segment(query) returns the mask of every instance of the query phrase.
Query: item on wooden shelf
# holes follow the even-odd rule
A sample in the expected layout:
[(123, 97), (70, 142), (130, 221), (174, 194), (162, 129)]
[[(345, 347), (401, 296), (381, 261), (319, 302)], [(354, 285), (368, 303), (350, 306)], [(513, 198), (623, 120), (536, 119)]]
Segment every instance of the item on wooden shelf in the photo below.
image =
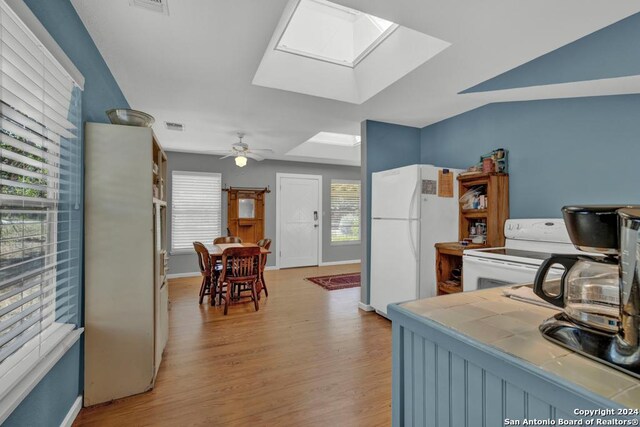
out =
[(142, 127), (151, 127), (155, 121), (154, 117), (144, 112), (131, 109), (111, 109), (106, 111), (108, 117), (112, 124)]
[(446, 281), (438, 283), (440, 295), (441, 294), (448, 294), (462, 292), (462, 286), (460, 281), (452, 280), (448, 280)]
[(311, 277), (305, 279), (324, 288), (329, 291), (357, 287), (361, 287), (361, 280), (360, 273), (348, 273), (350, 274), (345, 274)]
[(500, 148), (481, 156), (480, 163), (483, 172), (508, 173), (508, 151), (504, 149)]
[(486, 237), (482, 235), (477, 235), (473, 237), (471, 241), (476, 244), (484, 244), (486, 239)]
[(478, 238), (473, 240), (477, 235), (484, 236), (486, 245), (495, 247), (504, 245), (504, 224), (509, 214), (509, 196), (508, 175), (495, 173), (482, 174), (460, 175), (458, 179), (460, 187), (459, 194), (464, 194), (460, 199), (460, 213), (459, 240), (462, 241), (468, 238), (477, 243), (482, 241)]
[(482, 171), (485, 173), (490, 173), (495, 171), (495, 164), (493, 159), (491, 158), (484, 158), (482, 162)]
[(488, 198), (486, 194), (484, 194), (486, 191), (486, 186), (478, 186), (470, 189), (459, 199), (462, 209), (468, 210), (479, 209), (486, 209), (488, 204)]

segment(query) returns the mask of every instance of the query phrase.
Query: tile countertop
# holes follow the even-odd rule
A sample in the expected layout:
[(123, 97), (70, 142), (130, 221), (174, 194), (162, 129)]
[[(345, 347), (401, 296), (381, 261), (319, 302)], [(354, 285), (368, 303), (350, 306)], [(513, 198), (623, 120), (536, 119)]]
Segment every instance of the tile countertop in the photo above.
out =
[(578, 354), (546, 340), (538, 330), (538, 326), (546, 319), (558, 312), (553, 309), (513, 300), (502, 295), (504, 288), (493, 288), (484, 290), (447, 295), (404, 303), (401, 307), (419, 316), (424, 317), (457, 331), (481, 343), (489, 345), (564, 379), (627, 407), (640, 408), (640, 380)]

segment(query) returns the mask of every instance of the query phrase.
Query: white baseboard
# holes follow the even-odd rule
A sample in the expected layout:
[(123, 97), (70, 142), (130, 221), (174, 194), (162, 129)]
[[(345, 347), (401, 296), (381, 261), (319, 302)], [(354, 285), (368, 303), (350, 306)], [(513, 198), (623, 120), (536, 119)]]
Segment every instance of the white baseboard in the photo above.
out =
[(361, 310), (368, 312), (374, 311), (374, 309), (371, 305), (362, 303), (363, 302), (359, 302), (358, 304), (358, 308)]
[[(198, 271), (199, 272), (190, 272), (182, 273), (168, 274), (167, 277), (169, 279), (186, 278), (191, 277), (196, 277), (202, 274)], [(360, 263), (360, 260), (345, 260), (347, 261), (342, 261), (326, 262), (320, 263), (319, 266), (329, 266), (351, 264), (355, 264)], [(279, 270), (279, 266), (266, 266), (264, 271)]]
[(59, 427), (71, 427), (74, 421), (78, 415), (82, 407), (83, 403), (83, 396), (79, 395), (72, 406)]
[(192, 277), (196, 277), (201, 275), (200, 271), (196, 272), (179, 273), (171, 274), (167, 274), (167, 278), (169, 279), (184, 278)]
[(332, 262), (322, 262), (318, 265), (321, 266), (332, 266), (336, 265), (355, 264), (359, 263), (362, 261), (359, 259), (356, 260), (334, 261)]

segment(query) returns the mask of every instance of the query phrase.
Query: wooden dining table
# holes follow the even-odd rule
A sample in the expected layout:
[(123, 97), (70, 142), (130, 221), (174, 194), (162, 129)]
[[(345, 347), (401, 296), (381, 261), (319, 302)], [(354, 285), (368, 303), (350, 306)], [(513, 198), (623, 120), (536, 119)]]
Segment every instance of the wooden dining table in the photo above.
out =
[[(219, 244), (205, 244), (205, 246), (209, 252), (211, 266), (214, 266), (218, 260), (222, 261), (222, 256), (225, 249), (239, 247), (259, 247), (254, 243), (221, 243)], [(256, 291), (259, 296), (262, 291), (264, 280), (263, 276), (264, 270), (263, 266), (267, 263), (260, 262), (259, 276)], [(260, 253), (262, 257), (265, 257), (272, 252), (262, 247)]]

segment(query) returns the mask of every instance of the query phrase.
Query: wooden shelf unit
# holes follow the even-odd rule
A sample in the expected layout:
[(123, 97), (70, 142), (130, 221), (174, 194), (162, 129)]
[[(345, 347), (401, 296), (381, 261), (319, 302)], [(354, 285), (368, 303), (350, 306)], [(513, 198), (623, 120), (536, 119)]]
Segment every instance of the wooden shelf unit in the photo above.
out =
[(458, 242), (435, 243), (436, 253), (436, 275), (438, 295), (462, 292), (464, 288), (462, 277), (458, 280), (452, 276), (452, 271), (462, 267), (463, 250), (490, 247), (499, 247), (504, 245), (504, 224), (509, 215), (509, 183), (507, 174), (485, 173), (478, 173), (458, 176), (459, 196), (463, 195), (466, 191), (474, 187), (482, 187), (487, 198), (487, 207), (483, 209), (463, 209), (460, 205), (459, 218), (459, 241), (469, 238), (471, 227), (479, 222), (486, 224), (486, 242), (482, 244), (469, 243), (465, 246)]
[(504, 245), (504, 225), (509, 216), (509, 180), (507, 174), (485, 173), (474, 174), (458, 176), (459, 188), (459, 193), (460, 197), (471, 188), (476, 187), (480, 187), (484, 188), (487, 199), (487, 205), (486, 209), (460, 209), (459, 222), (459, 240), (461, 241), (470, 237), (469, 233), (472, 225), (478, 222), (484, 222), (486, 225), (486, 241), (485, 246), (490, 247), (499, 247)]
[(475, 244), (471, 244), (464, 246), (458, 242), (448, 242), (444, 243), (435, 243), (436, 253), (436, 270), (437, 294), (442, 295), (452, 293), (461, 292), (463, 288), (462, 280), (457, 280), (451, 275), (454, 269), (462, 267), (462, 254), (465, 249), (474, 249), (484, 247), (484, 245)]

